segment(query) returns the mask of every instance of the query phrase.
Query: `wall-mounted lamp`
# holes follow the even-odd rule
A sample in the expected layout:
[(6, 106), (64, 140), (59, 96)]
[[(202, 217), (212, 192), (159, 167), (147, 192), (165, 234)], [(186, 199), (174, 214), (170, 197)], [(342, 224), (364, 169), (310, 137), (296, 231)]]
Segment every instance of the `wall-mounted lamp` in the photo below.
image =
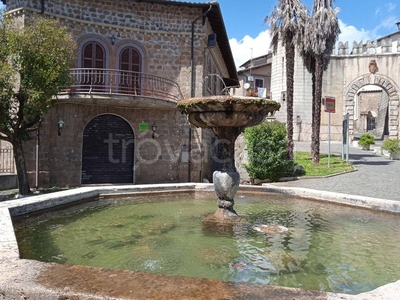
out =
[(116, 40), (116, 38), (113, 34), (110, 38), (111, 42), (111, 45), (114, 45)]
[(63, 128), (64, 128), (65, 123), (64, 122), (62, 119), (59, 119), (58, 124), (57, 122), (58, 128), (58, 136), (60, 136)]
[(400, 18), (396, 23), (399, 33), (400, 31)]
[(153, 132), (152, 134), (152, 138), (154, 139), (156, 130), (157, 130), (157, 126), (154, 121), (151, 127)]

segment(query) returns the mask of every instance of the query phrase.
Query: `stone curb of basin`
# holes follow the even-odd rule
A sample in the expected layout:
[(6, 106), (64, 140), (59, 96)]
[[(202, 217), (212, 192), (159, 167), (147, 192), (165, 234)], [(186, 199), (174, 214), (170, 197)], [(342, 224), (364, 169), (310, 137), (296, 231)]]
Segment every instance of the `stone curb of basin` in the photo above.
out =
[[(341, 175), (358, 171), (357, 168), (356, 168), (353, 166), (354, 169), (352, 170), (336, 173), (323, 176), (297, 176), (287, 177), (283, 177), (278, 180), (278, 182), (282, 182), (291, 181), (302, 180), (317, 179), (328, 178)], [(250, 184), (253, 185), (258, 185), (263, 184), (261, 185), (267, 184), (273, 182), (269, 180), (264, 180), (254, 179), (254, 184)]]
[(280, 187), (268, 184), (261, 185), (266, 188), (268, 192), (280, 193), (303, 198), (312, 199), (340, 204), (343, 204), (361, 208), (365, 208), (373, 210), (383, 211), (400, 214), (400, 203), (399, 201), (376, 198), (331, 192), (298, 187)]
[[(53, 263), (46, 263), (20, 258), (17, 241), (15, 235), (12, 220), (12, 216), (27, 214), (32, 212), (99, 196), (103, 194), (123, 194), (163, 192), (192, 191), (199, 191), (214, 192), (213, 185), (204, 183), (188, 183), (184, 184), (174, 184), (118, 186), (101, 186), (85, 187), (0, 202), (0, 299), (28, 299), (32, 300), (63, 299), (122, 299), (115, 295), (110, 297), (105, 290), (101, 290), (101, 286), (97, 287), (94, 292), (83, 293), (69, 288), (66, 282), (62, 289), (44, 287), (38, 281), (39, 275), (55, 266), (64, 267)], [(256, 290), (247, 294), (251, 299), (264, 299), (267, 294), (269, 299), (290, 299), (303, 300), (307, 299), (348, 300), (359, 300), (376, 299), (387, 300), (396, 299), (400, 292), (400, 280), (378, 288), (370, 292), (354, 295), (339, 294), (278, 287), (264, 287), (236, 284), (234, 288), (241, 292), (248, 292), (250, 288)], [(314, 199), (391, 212), (400, 213), (400, 203), (395, 201), (312, 190), (303, 188), (278, 187), (270, 185), (257, 186), (241, 185), (238, 191), (264, 193), (278, 193)], [(175, 290), (185, 293), (185, 289), (192, 292), (196, 290), (197, 284), (201, 284), (206, 279), (187, 279), (179, 279), (179, 286), (175, 286)], [(79, 267), (87, 271), (93, 277), (100, 276), (102, 268)], [(213, 285), (220, 287), (226, 283), (218, 281), (207, 281), (207, 290), (213, 290)], [(124, 277), (134, 275), (135, 272), (112, 270), (113, 274)], [(147, 274), (146, 276), (152, 276), (149, 281), (155, 284), (160, 276)], [(166, 299), (161, 289), (158, 299)], [(182, 280), (192, 280), (187, 287)], [(283, 297), (285, 293), (292, 292), (291, 296)], [(213, 299), (204, 294), (202, 299)], [(181, 298), (194, 299), (183, 294)], [(139, 298), (146, 298), (144, 294)], [(48, 280), (51, 283), (52, 277)]]

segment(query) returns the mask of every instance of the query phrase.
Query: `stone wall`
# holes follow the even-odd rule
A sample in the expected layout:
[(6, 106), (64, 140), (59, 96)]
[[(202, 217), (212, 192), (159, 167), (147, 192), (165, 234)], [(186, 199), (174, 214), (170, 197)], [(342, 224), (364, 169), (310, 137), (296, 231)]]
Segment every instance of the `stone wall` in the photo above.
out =
[[(189, 139), (185, 116), (175, 111), (157, 111), (100, 106), (68, 104), (61, 104), (50, 111), (43, 120), (40, 135), (39, 157), (40, 171), (40, 186), (80, 186), (82, 161), (83, 131), (88, 122), (98, 115), (105, 114), (111, 114), (121, 117), (131, 125), (135, 136), (134, 183), (167, 183), (188, 181), (188, 164), (182, 156), (182, 145), (188, 145)], [(35, 180), (35, 148), (36, 142), (34, 138), (25, 145), (25, 150), (28, 169), (30, 173), (31, 185)], [(200, 181), (198, 173), (201, 169), (201, 161), (192, 156), (191, 162), (192, 172), (191, 181)], [(153, 124), (154, 121), (157, 125), (157, 131), (153, 140), (151, 130), (139, 131), (139, 123)], [(57, 122), (60, 117), (65, 121), (65, 126), (59, 137), (57, 130)], [(201, 140), (193, 138), (192, 143), (194, 149), (200, 148)]]
[[(178, 6), (138, 2), (116, 1), (79, 1), (75, 0), (63, 1), (52, 0), (54, 1), (45, 1), (45, 15), (58, 19), (75, 36), (78, 43), (78, 50), (82, 47), (82, 43), (92, 40), (101, 42), (107, 53), (107, 67), (112, 69), (117, 68), (116, 58), (121, 48), (129, 44), (135, 45), (141, 49), (145, 58), (145, 65), (144, 72), (164, 77), (177, 82), (181, 88), (184, 98), (190, 97), (191, 89), (191, 31), (192, 21), (202, 15), (202, 9), (198, 7)], [(195, 84), (195, 96), (201, 96), (203, 92), (203, 83), (205, 75), (204, 68), (205, 51), (212, 53), (213, 63), (217, 65), (217, 70), (222, 77), (229, 77), (218, 46), (207, 50), (207, 36), (213, 32), (208, 22), (203, 26), (201, 18), (194, 25), (194, 48)], [(22, 15), (27, 19), (40, 12), (40, 0), (23, 2), (14, 0), (8, 0), (6, 9), (12, 12), (13, 16)], [(115, 36), (115, 45), (111, 44), (111, 36)], [(79, 60), (76, 66), (79, 67)]]

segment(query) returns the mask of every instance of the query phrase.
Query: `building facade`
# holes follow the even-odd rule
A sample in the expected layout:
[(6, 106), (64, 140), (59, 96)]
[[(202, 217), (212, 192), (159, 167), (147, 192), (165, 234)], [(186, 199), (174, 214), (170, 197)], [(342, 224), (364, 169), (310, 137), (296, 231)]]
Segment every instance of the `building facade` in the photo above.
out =
[[(73, 85), (64, 89), (57, 97), (57, 103), (43, 119), (40, 130), (25, 146), (24, 150), (32, 186), (79, 186), (83, 184), (131, 183), (165, 183), (210, 180), (214, 166), (211, 151), (214, 136), (210, 131), (193, 128), (175, 107), (180, 99), (219, 93), (224, 86), (237, 84), (237, 75), (219, 5), (215, 2), (205, 3), (189, 3), (178, 1), (156, 0), (106, 1), (76, 0), (1, 0), (6, 6), (5, 15), (20, 19), (23, 23), (37, 15), (58, 19), (75, 38), (78, 46), (76, 65), (71, 71), (74, 81)], [(215, 76), (206, 76), (212, 72)]]
[(238, 72), (240, 87), (234, 89), (233, 92), (235, 95), (244, 96), (255, 96), (265, 98), (270, 98), (271, 94), (271, 78), (272, 56), (272, 52), (270, 52), (266, 55), (261, 56), (254, 58), (252, 58), (240, 66), (239, 65), (240, 70)]
[[(339, 141), (342, 139), (343, 117), (349, 114), (349, 134), (351, 139), (367, 132), (372, 134), (378, 139), (400, 137), (399, 119), (400, 67), (400, 33), (396, 32), (372, 42), (353, 42), (351, 50), (348, 43), (338, 42), (338, 49), (332, 54), (329, 66), (323, 76), (323, 97), (330, 97), (335, 99), (335, 113), (329, 113), (322, 110), (321, 117), (321, 140), (328, 140), (329, 126), (331, 134), (331, 139)], [(312, 106), (312, 84), (311, 77), (303, 65), (302, 59), (297, 55), (295, 62), (294, 87), (294, 140), (307, 141), (311, 140)], [(278, 46), (277, 54), (273, 56), (272, 67), (271, 96), (273, 100), (280, 101), (281, 105), (280, 111), (276, 113), (276, 118), (282, 122), (286, 122), (286, 112), (285, 91), (286, 87), (285, 58), (284, 47)]]

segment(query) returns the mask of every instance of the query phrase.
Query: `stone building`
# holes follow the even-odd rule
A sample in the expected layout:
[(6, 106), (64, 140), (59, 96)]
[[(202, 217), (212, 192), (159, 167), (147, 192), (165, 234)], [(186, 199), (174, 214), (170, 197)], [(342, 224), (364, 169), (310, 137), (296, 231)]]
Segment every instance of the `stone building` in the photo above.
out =
[[(336, 112), (331, 114), (331, 139), (340, 141), (342, 137), (342, 121), (344, 115), (349, 114), (349, 134), (351, 139), (367, 132), (373, 134), (377, 139), (388, 138), (400, 138), (399, 122), (400, 48), (400, 31), (394, 33), (371, 42), (353, 42), (353, 47), (349, 50), (349, 43), (338, 42), (338, 49), (332, 55), (328, 69), (324, 72), (323, 83), (323, 97), (334, 97)], [(294, 140), (306, 141), (311, 140), (312, 106), (312, 91), (311, 76), (304, 67), (301, 59), (297, 56), (295, 62), (294, 89)], [(285, 60), (284, 48), (279, 47), (272, 61), (271, 95), (273, 100), (280, 101), (281, 105), (280, 111), (276, 113), (276, 117), (279, 121), (286, 122), (286, 112), (285, 91), (286, 87)], [(329, 113), (322, 111), (321, 120), (321, 140), (328, 140)]]
[(215, 2), (205, 3), (192, 3), (162, 0), (106, 0), (102, 1), (86, 0), (1, 0), (6, 6), (5, 14), (25, 21), (38, 14), (59, 20), (76, 39), (78, 50), (75, 68), (70, 71), (75, 83), (61, 92), (57, 97), (57, 104), (43, 119), (39, 135), (26, 144), (24, 150), (32, 186), (36, 183), (40, 186), (79, 186), (83, 184), (124, 183), (165, 183), (210, 180), (215, 163), (210, 155), (214, 136), (210, 131), (193, 128), (176, 109), (176, 102), (184, 98), (220, 93), (223, 87), (237, 85), (238, 78), (219, 4)]
[(244, 96), (257, 96), (265, 98), (270, 98), (271, 86), (271, 75), (272, 55), (272, 51), (267, 54), (254, 58), (252, 58), (244, 63), (239, 67), (238, 76), (239, 77), (240, 87), (236, 88), (232, 91), (235, 95)]

